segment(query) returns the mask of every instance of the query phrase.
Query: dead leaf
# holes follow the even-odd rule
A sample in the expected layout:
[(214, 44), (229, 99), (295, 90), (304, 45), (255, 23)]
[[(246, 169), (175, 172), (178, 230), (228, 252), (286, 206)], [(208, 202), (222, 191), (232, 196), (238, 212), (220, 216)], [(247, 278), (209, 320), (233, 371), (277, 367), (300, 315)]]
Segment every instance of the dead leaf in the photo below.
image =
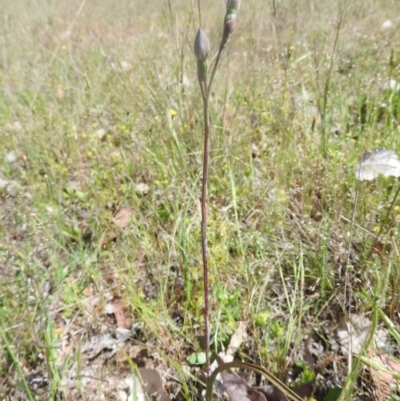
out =
[[(337, 338), (332, 337), (331, 342), (332, 351), (341, 351), (342, 355), (347, 356), (350, 348), (352, 353), (358, 355), (363, 350), (364, 344), (369, 334), (372, 323), (369, 319), (361, 315), (353, 315), (352, 318), (351, 324), (344, 325), (336, 331)], [(386, 350), (388, 343), (388, 332), (384, 329), (379, 327), (374, 331), (373, 341), (373, 345), (375, 349)]]
[(92, 288), (88, 287), (87, 287), (82, 290), (82, 295), (86, 296), (84, 297), (89, 297), (93, 296), (93, 292)]
[(87, 359), (92, 361), (99, 356), (99, 354), (105, 351), (110, 351), (106, 359), (108, 359), (115, 355), (119, 348), (121, 348), (128, 339), (131, 338), (137, 328), (134, 327), (130, 330), (122, 327), (118, 327), (115, 331), (115, 338), (111, 333), (107, 332), (91, 337), (82, 347), (81, 350), (82, 353), (88, 353)]
[[(232, 336), (226, 353), (222, 352), (218, 353), (218, 359), (216, 355), (216, 360), (211, 364), (210, 368), (211, 372), (215, 370), (218, 366), (218, 360), (225, 363), (233, 361), (233, 355), (241, 345), (247, 338), (246, 326), (244, 322), (239, 322), (238, 327)], [(218, 374), (214, 382), (214, 388), (216, 392), (222, 396), (224, 391), (224, 387), (221, 378), (221, 374)]]
[(225, 355), (233, 355), (239, 348), (243, 342), (247, 339), (247, 335), (246, 324), (243, 322), (239, 322), (239, 324), (236, 330), (232, 336), (227, 350)]
[(153, 369), (144, 368), (140, 368), (139, 371), (144, 388), (148, 396), (155, 399), (159, 401), (170, 401), (168, 396), (163, 387), (163, 386), (160, 374), (157, 370)]
[(267, 385), (256, 389), (259, 391), (266, 397), (267, 401), (288, 401), (288, 399), (284, 393), (279, 389), (276, 387), (272, 385)]
[[(396, 389), (395, 387), (400, 375), (400, 361), (392, 356), (386, 353), (379, 354), (375, 351), (370, 351), (367, 356), (369, 361), (371, 364), (366, 368), (369, 372), (373, 382), (376, 394), (381, 398), (385, 398), (390, 396), (392, 391)], [(397, 379), (394, 377), (397, 376)]]
[(107, 274), (105, 277), (106, 282), (110, 284), (113, 284), (119, 280), (119, 276), (117, 272), (114, 272)]
[(128, 226), (130, 220), (132, 215), (133, 215), (133, 209), (129, 207), (124, 207), (119, 210), (115, 216), (115, 221), (118, 226), (123, 229), (124, 228)]
[[(221, 363), (225, 363), (232, 362), (233, 360), (233, 356), (231, 355), (226, 355), (226, 354), (222, 352), (217, 355), (215, 355), (216, 358), (210, 366), (210, 371), (213, 372)], [(219, 373), (216, 377), (214, 383), (214, 389), (218, 395), (219, 394), (221, 398), (222, 397), (224, 393), (225, 389), (222, 380), (221, 373)]]
[(104, 333), (97, 336), (91, 337), (89, 341), (84, 344), (81, 349), (81, 352), (84, 353), (89, 352), (88, 359), (92, 360), (98, 356), (102, 351), (107, 350), (111, 350), (111, 356), (114, 355), (117, 349), (117, 345), (118, 341), (109, 333)]
[[(251, 387), (237, 374), (231, 371), (229, 368), (220, 372), (222, 378), (222, 382), (226, 393), (231, 401), (267, 401), (266, 397), (262, 393)], [(223, 359), (219, 355), (215, 355), (219, 366), (224, 363)], [(280, 401), (282, 400), (267, 400), (269, 401)]]
[(129, 317), (127, 316), (127, 312), (125, 302), (120, 298), (114, 298), (113, 302), (112, 300), (113, 306), (113, 313), (116, 320), (117, 326), (122, 327), (127, 329), (130, 327), (131, 323)]
[[(117, 392), (118, 401), (129, 401), (133, 400), (140, 401), (146, 401), (146, 397), (141, 383), (138, 377), (134, 375), (130, 375), (119, 381), (116, 388)], [(135, 392), (135, 395), (132, 393)]]
[(394, 151), (385, 149), (378, 149), (364, 153), (363, 157), (361, 162), (357, 169), (356, 178), (359, 180), (372, 180), (380, 175), (389, 176), (400, 177), (400, 161), (398, 157)]

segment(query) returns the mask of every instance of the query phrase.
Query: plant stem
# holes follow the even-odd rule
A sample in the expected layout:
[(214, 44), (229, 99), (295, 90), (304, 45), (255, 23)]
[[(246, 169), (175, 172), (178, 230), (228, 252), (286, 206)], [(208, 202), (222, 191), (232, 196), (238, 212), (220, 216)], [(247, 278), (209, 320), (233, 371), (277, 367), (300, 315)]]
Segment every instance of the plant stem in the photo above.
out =
[(225, 46), (221, 44), (213, 69), (208, 86), (206, 82), (199, 80), (203, 100), (204, 112), (204, 143), (203, 166), (202, 183), (201, 206), (202, 223), (201, 224), (203, 269), (204, 291), (204, 309), (205, 331), (205, 342), (206, 364), (206, 373), (208, 374), (210, 370), (210, 330), (209, 307), (209, 293), (208, 270), (208, 257), (207, 234), (207, 192), (208, 170), (210, 147), (210, 127), (209, 104), (209, 99), (212, 85), (222, 52)]
[(204, 84), (200, 83), (202, 89), (204, 112), (204, 144), (203, 169), (201, 203), (201, 209), (202, 221), (201, 225), (202, 243), (203, 272), (204, 286), (204, 308), (205, 330), (205, 342), (206, 364), (206, 372), (209, 373), (210, 365), (210, 337), (209, 314), (209, 295), (208, 272), (208, 259), (207, 236), (207, 198), (208, 165), (210, 146), (210, 132), (209, 109), (207, 91)]

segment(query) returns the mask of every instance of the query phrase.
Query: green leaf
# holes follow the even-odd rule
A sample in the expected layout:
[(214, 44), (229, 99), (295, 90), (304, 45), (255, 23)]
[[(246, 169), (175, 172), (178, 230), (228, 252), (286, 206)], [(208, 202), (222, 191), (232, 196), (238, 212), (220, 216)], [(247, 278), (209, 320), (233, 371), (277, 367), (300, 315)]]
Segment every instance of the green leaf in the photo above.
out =
[(191, 365), (204, 365), (206, 362), (206, 356), (205, 352), (197, 352), (199, 353), (194, 353), (190, 354), (187, 358), (187, 362)]
[(342, 388), (337, 387), (333, 387), (335, 388), (330, 389), (325, 397), (324, 396), (324, 401), (336, 401), (339, 397), (342, 391)]

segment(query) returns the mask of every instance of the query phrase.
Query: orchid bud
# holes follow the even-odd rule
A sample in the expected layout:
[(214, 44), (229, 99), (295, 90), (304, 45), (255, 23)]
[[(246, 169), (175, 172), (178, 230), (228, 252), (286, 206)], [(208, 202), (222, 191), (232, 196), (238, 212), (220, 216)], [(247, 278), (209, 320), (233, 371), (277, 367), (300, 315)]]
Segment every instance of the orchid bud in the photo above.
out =
[(199, 28), (195, 39), (194, 46), (194, 53), (198, 61), (205, 61), (207, 58), (210, 52), (210, 46), (208, 38), (205, 32), (202, 28)]
[(195, 39), (194, 46), (194, 53), (197, 59), (197, 70), (199, 82), (206, 82), (208, 67), (207, 60), (206, 60), (210, 52), (210, 46), (208, 38), (205, 32), (202, 28), (199, 28)]
[(241, 0), (227, 0), (227, 13), (233, 12), (237, 12), (239, 9), (241, 4)]
[(224, 26), (222, 42), (222, 46), (225, 46), (229, 41), (235, 25), (236, 23), (236, 12), (228, 12), (225, 16), (224, 22)]

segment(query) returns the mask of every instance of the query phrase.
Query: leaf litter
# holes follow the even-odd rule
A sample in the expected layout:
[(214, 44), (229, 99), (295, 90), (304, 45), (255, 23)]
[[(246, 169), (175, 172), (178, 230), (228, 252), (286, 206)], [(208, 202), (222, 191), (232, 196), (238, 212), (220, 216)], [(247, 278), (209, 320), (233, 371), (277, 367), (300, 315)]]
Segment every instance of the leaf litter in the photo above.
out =
[(400, 177), (400, 161), (397, 155), (394, 151), (385, 149), (376, 149), (371, 151), (365, 152), (362, 157), (362, 161), (357, 168), (356, 177), (359, 180), (366, 180), (370, 181), (378, 177), (379, 175), (388, 176)]

